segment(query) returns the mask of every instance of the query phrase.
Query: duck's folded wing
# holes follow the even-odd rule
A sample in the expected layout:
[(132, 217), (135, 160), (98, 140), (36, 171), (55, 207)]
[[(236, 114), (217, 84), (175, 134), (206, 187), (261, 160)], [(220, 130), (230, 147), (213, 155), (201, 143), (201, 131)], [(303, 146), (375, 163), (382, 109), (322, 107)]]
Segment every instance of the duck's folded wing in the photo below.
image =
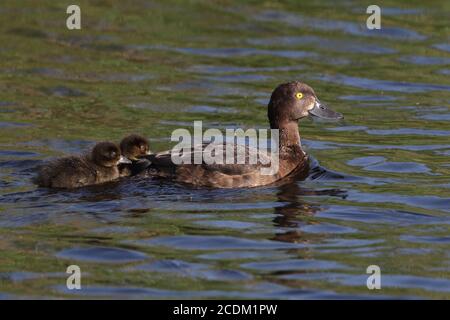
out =
[[(240, 175), (250, 173), (270, 165), (272, 160), (271, 155), (266, 152), (261, 151), (253, 147), (245, 145), (236, 145), (216, 144), (209, 144), (205, 143), (198, 147), (194, 147), (187, 151), (183, 150), (184, 163), (176, 163), (173, 158), (171, 150), (147, 156), (145, 158), (152, 162), (152, 166), (163, 169), (166, 168), (187, 167), (185, 166), (200, 165), (204, 170), (213, 171), (229, 175)], [(230, 150), (232, 155), (227, 154)], [(201, 162), (196, 162), (199, 158)]]

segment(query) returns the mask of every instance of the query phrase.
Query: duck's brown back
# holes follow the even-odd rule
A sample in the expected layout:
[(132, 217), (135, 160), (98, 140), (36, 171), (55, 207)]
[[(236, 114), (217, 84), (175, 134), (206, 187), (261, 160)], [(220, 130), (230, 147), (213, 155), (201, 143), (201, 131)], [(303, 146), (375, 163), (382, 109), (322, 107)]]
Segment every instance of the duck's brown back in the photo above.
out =
[[(172, 160), (170, 151), (157, 154), (148, 159), (153, 163), (147, 172), (151, 176), (170, 178), (178, 182), (190, 184), (195, 186), (219, 188), (231, 188), (254, 187), (266, 185), (273, 183), (288, 176), (294, 172), (303, 171), (309, 167), (308, 158), (298, 145), (288, 150), (282, 150), (279, 156), (279, 167), (276, 173), (268, 175), (263, 174), (262, 169), (271, 165), (267, 163), (267, 155), (258, 153), (259, 156), (266, 157), (262, 164), (259, 160), (256, 164), (248, 164), (248, 158), (247, 156), (245, 164), (208, 164), (204, 162), (201, 164), (174, 164)], [(244, 152), (255, 152), (254, 149), (247, 146)]]

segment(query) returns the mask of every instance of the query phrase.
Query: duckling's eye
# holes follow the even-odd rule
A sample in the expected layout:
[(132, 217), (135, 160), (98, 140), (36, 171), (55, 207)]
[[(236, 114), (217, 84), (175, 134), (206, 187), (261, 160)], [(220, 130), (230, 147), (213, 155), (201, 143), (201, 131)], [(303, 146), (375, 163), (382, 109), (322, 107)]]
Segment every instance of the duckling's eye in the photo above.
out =
[(303, 95), (301, 92), (297, 92), (299, 93), (295, 93), (297, 94), (295, 95), (297, 99), (302, 99)]

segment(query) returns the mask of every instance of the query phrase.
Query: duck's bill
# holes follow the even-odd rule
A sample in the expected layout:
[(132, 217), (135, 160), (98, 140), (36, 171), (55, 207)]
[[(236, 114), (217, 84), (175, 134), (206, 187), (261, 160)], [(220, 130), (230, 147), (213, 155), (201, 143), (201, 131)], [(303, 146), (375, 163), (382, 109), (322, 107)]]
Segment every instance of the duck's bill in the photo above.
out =
[(118, 163), (121, 164), (119, 163), (131, 164), (132, 162), (132, 161), (125, 157), (121, 156), (120, 157)]
[(340, 113), (336, 112), (332, 110), (320, 103), (317, 99), (314, 105), (314, 106), (309, 112), (310, 115), (318, 117), (323, 119), (330, 120), (338, 120), (343, 119), (343, 115)]

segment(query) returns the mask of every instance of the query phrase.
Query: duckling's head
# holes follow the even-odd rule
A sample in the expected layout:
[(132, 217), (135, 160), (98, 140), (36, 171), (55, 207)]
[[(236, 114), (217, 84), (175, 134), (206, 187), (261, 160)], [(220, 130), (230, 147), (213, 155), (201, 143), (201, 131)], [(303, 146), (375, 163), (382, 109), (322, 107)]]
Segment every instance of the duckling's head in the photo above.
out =
[(139, 135), (135, 134), (131, 134), (122, 139), (120, 146), (121, 151), (123, 156), (131, 160), (137, 160), (141, 157), (150, 154), (149, 143), (147, 139)]
[(290, 122), (296, 122), (300, 119), (310, 115), (325, 119), (336, 120), (343, 118), (342, 114), (336, 112), (328, 108), (321, 103), (317, 97), (313, 89), (309, 86), (300, 82), (295, 81), (292, 82), (281, 84), (273, 91), (268, 107), (268, 117), (270, 122), (271, 128), (278, 128)]
[(109, 142), (101, 142), (96, 144), (92, 150), (91, 156), (94, 163), (100, 166), (107, 167), (111, 167), (116, 166), (120, 163), (130, 163), (130, 161), (122, 156), (119, 148), (116, 144)]

